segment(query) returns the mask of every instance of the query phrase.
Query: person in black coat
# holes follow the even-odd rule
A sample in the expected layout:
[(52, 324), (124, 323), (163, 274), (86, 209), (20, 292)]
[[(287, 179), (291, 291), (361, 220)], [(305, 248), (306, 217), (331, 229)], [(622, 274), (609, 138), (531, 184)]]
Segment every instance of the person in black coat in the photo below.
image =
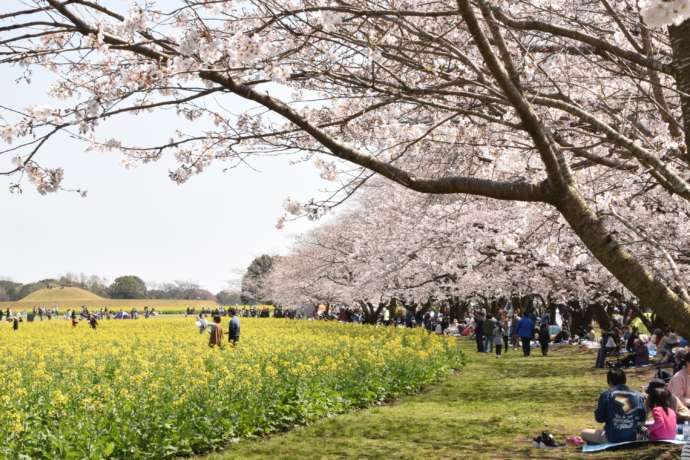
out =
[(549, 326), (546, 321), (542, 321), (539, 330), (539, 340), (541, 351), (543, 356), (547, 356), (548, 352), (548, 348), (550, 340)]
[(475, 316), (475, 336), (477, 347), (477, 352), (484, 352), (484, 343), (483, 326), (484, 320), (483, 316), (478, 312)]

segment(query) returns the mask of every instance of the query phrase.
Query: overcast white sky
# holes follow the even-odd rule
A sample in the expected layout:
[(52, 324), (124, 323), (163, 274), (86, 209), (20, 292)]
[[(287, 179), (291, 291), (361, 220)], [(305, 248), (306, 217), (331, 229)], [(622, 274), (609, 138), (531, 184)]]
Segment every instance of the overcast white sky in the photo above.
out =
[[(64, 192), (47, 196), (39, 196), (27, 181), (23, 195), (9, 194), (10, 180), (0, 176), (0, 277), (27, 282), (71, 272), (104, 276), (111, 280), (120, 275), (134, 274), (149, 282), (191, 280), (214, 292), (225, 288), (227, 280), (238, 277), (237, 271), (245, 268), (255, 256), (265, 253), (281, 253), (287, 249), (293, 235), (314, 226), (310, 221), (299, 221), (288, 224), (284, 230), (275, 230), (275, 223), (283, 211), (282, 204), (286, 197), (304, 200), (318, 195), (319, 190), (334, 185), (322, 181), (312, 164), (288, 165), (288, 158), (259, 159), (252, 164), (260, 173), (244, 167), (223, 174), (222, 163), (179, 187), (166, 176), (173, 163), (167, 160), (130, 170), (121, 167), (119, 153), (85, 153), (84, 145), (64, 137), (50, 142), (38, 159), (45, 166), (62, 166), (66, 169), (64, 186), (89, 190), (87, 198)], [(138, 118), (128, 116), (99, 131), (99, 138), (115, 137), (126, 141), (166, 140), (177, 118), (165, 116)], [(15, 71), (0, 67), (0, 84), (4, 88), (2, 102), (5, 106), (22, 107), (33, 104), (56, 104), (44, 95), (46, 82), (37, 77), (31, 87), (15, 86)]]

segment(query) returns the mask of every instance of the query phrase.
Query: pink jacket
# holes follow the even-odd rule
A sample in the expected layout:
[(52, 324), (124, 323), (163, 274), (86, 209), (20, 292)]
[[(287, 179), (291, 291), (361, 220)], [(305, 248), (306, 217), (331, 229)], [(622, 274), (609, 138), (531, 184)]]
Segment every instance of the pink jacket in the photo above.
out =
[(690, 402), (690, 380), (688, 377), (687, 368), (683, 368), (674, 375), (671, 379), (668, 385), (668, 388), (671, 393), (676, 396), (687, 406)]
[(675, 439), (676, 433), (676, 415), (673, 409), (669, 408), (665, 410), (661, 407), (656, 407), (652, 408), (652, 412), (654, 423), (648, 426), (649, 438), (651, 441), (662, 440)]

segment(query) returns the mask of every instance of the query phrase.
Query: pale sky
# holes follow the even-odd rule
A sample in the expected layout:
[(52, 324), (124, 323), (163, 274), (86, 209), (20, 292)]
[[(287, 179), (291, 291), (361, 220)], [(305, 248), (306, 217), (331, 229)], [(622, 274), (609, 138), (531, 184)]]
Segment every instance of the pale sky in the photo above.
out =
[[(114, 153), (84, 153), (85, 145), (64, 137), (50, 142), (37, 159), (45, 166), (62, 166), (65, 170), (64, 187), (86, 189), (88, 198), (64, 192), (41, 197), (26, 180), (23, 195), (9, 194), (9, 178), (0, 175), (0, 277), (25, 282), (62, 275), (67, 272), (95, 274), (112, 280), (119, 275), (134, 274), (149, 282), (192, 280), (214, 293), (226, 287), (226, 281), (238, 277), (237, 270), (244, 270), (254, 257), (263, 253), (285, 253), (293, 235), (316, 225), (305, 220), (289, 223), (280, 231), (274, 227), (283, 210), (282, 205), (286, 197), (305, 200), (319, 195), (319, 191), (334, 186), (320, 179), (313, 164), (289, 165), (288, 158), (260, 158), (252, 164), (260, 173), (245, 167), (223, 173), (221, 163), (183, 185), (176, 185), (166, 175), (174, 163), (166, 159), (130, 171), (120, 166), (121, 155)], [(100, 138), (116, 137), (125, 141), (166, 140), (177, 117), (164, 115), (153, 118), (136, 118), (129, 116), (98, 131)], [(56, 105), (53, 100), (45, 96), (45, 82), (37, 77), (31, 87), (14, 85), (14, 70), (0, 67), (0, 84), (4, 87), (2, 105), (21, 108), (33, 104)], [(236, 102), (230, 101), (235, 112), (241, 111)], [(6, 169), (7, 161), (0, 157), (0, 166)]]

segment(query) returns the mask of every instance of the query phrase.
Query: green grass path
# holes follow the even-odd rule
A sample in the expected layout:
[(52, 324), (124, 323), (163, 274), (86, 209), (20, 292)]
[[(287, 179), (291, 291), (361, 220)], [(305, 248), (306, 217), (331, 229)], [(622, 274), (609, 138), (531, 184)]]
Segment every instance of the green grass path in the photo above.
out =
[[(269, 458), (319, 459), (324, 458), (466, 459), (563, 458), (590, 458), (669, 459), (680, 458), (679, 447), (652, 446), (642, 449), (583, 455), (573, 448), (548, 450), (531, 448), (531, 438), (544, 430), (550, 430), (562, 443), (566, 435), (578, 434), (583, 427), (596, 427), (593, 412), (598, 394), (605, 386), (605, 371), (593, 369), (594, 354), (569, 348), (558, 350), (544, 358), (538, 353), (524, 359), (519, 351), (511, 351), (500, 359), (473, 351), (473, 343), (463, 339), (460, 344), (467, 355), (467, 365), (461, 372), (417, 395), (406, 397), (389, 405), (375, 407), (335, 417), (266, 438), (242, 441), (222, 452), (210, 455), (207, 459)], [(650, 378), (647, 374), (629, 374), (629, 385), (637, 389)]]

